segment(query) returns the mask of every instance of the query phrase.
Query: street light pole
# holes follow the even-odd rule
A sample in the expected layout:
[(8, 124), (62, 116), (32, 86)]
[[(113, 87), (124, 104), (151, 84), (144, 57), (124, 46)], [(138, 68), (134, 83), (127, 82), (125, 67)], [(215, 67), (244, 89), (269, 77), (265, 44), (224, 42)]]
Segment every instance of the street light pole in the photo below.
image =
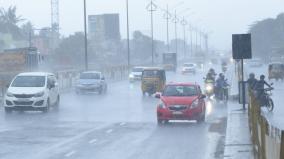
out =
[(150, 11), (151, 17), (151, 35), (152, 45), (151, 49), (152, 57), (152, 67), (154, 64), (154, 33), (153, 18), (153, 12), (156, 11), (157, 6), (154, 4), (152, 0), (151, 1), (150, 3), (147, 7), (148, 11)]
[(171, 14), (169, 13), (169, 9), (167, 4), (167, 8), (166, 12), (164, 16), (166, 20), (167, 32), (167, 51), (169, 52), (170, 51), (169, 36), (169, 19), (171, 18)]
[(190, 43), (191, 53), (191, 57), (193, 54), (193, 30), (191, 29), (193, 29), (191, 25), (189, 25), (190, 35), (190, 41), (191, 45)]
[(86, 16), (87, 18), (86, 11), (86, 0), (84, 0), (84, 32), (85, 36), (84, 40), (85, 46), (85, 70), (88, 70), (88, 48), (87, 33), (87, 21)]
[(130, 68), (130, 49), (129, 34), (129, 9), (128, 0), (126, 0), (126, 4), (127, 16), (127, 58), (128, 72)]
[(177, 34), (177, 26), (178, 20), (177, 15), (175, 10), (175, 15), (173, 21), (175, 24), (175, 51), (177, 55), (178, 53), (178, 47)]
[(184, 41), (184, 58), (186, 58), (186, 28), (187, 22), (183, 16), (183, 21), (182, 19), (181, 24), (183, 27)]

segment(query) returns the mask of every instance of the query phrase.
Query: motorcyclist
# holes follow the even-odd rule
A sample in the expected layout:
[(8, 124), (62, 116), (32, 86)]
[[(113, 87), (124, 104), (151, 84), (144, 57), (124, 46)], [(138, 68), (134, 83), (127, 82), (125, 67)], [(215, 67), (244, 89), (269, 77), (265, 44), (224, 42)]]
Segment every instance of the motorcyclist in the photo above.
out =
[(218, 79), (216, 81), (216, 94), (219, 98), (221, 95), (221, 91), (224, 87), (228, 86), (227, 82), (224, 75), (221, 73), (220, 72)]
[(212, 68), (210, 68), (206, 76), (206, 80), (213, 80), (215, 83), (215, 76), (218, 74), (216, 74), (214, 69)]
[(255, 74), (254, 73), (250, 73), (249, 75), (249, 79), (247, 81), (248, 84), (250, 89), (253, 90), (255, 86), (258, 81), (255, 77)]
[(265, 85), (270, 88), (272, 88), (270, 87), (272, 86), (265, 81), (265, 77), (266, 76), (262, 75), (260, 76), (260, 80), (256, 82), (255, 87), (254, 85), (254, 90), (256, 90), (256, 95), (257, 99), (261, 101), (262, 104), (263, 101), (262, 96), (263, 96), (265, 88)]

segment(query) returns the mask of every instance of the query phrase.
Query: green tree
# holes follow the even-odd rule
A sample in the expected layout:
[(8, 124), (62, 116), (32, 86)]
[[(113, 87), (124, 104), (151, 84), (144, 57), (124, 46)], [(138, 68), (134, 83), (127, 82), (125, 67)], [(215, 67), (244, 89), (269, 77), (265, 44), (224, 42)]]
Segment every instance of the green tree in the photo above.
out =
[(18, 40), (22, 38), (21, 30), (18, 25), (18, 23), (23, 21), (24, 20), (21, 16), (17, 16), (16, 11), (17, 10), (16, 6), (11, 6), (6, 10), (3, 8), (0, 9), (0, 32), (4, 33), (8, 33), (12, 35), (14, 39)]

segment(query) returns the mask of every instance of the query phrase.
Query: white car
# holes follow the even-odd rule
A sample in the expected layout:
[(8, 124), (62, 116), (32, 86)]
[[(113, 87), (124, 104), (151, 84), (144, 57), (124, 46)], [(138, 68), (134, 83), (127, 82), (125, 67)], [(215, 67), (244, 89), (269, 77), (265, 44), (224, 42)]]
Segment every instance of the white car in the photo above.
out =
[(263, 65), (261, 60), (259, 59), (251, 59), (253, 60), (249, 60), (249, 66), (252, 67), (261, 67)]
[(76, 85), (76, 92), (77, 94), (86, 93), (98, 92), (100, 94), (105, 93), (107, 90), (107, 84), (105, 78), (101, 72), (93, 71), (89, 71), (87, 72), (83, 72), (81, 73)]
[(16, 76), (8, 87), (7, 91), (4, 98), (4, 107), (6, 113), (10, 113), (14, 110), (19, 110), (23, 111), (28, 110), (37, 110), (47, 112), (51, 106), (58, 108), (60, 100), (59, 88), (57, 80), (54, 74), (50, 73), (40, 72), (31, 72), (29, 73), (22, 73)]
[(183, 64), (182, 73), (184, 74), (188, 73), (192, 73), (195, 74), (196, 72), (196, 64), (192, 63), (185, 63)]
[(132, 82), (136, 81), (140, 81), (142, 76), (142, 73), (144, 69), (143, 67), (134, 67), (129, 75), (129, 81)]

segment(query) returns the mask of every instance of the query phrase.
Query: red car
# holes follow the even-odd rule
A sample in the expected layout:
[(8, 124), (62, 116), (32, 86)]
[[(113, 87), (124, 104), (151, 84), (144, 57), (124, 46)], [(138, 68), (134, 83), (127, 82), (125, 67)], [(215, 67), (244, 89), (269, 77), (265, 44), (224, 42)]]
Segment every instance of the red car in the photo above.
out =
[(206, 96), (202, 94), (202, 92), (199, 85), (190, 83), (176, 83), (172, 84), (167, 85), (162, 93), (157, 93), (155, 96), (160, 99), (160, 101), (157, 107), (157, 120), (158, 124), (166, 123), (170, 120), (198, 120), (196, 121), (201, 122), (205, 121), (206, 109), (205, 100)]

